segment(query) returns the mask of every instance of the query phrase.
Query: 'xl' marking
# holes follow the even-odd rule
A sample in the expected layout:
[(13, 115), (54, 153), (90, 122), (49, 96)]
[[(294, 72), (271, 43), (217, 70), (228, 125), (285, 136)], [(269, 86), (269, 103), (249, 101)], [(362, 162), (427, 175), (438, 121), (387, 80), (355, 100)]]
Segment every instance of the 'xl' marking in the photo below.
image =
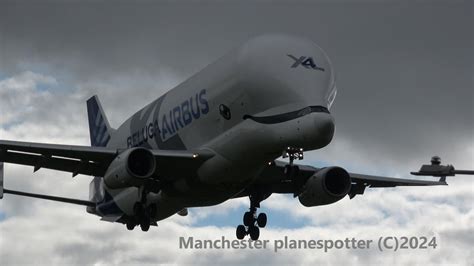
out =
[(325, 71), (325, 69), (317, 66), (314, 62), (313, 58), (311, 57), (301, 56), (298, 58), (292, 55), (287, 54), (289, 55), (287, 56), (291, 58), (295, 61), (291, 67), (291, 68), (295, 68), (301, 65), (306, 68), (309, 69), (311, 68), (312, 69), (323, 71)]

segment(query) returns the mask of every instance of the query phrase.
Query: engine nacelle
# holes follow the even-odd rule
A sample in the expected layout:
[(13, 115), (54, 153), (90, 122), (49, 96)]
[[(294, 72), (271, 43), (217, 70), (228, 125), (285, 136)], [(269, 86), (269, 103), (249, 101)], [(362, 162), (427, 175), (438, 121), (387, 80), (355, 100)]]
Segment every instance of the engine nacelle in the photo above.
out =
[(320, 170), (308, 179), (303, 188), (302, 192), (298, 197), (301, 204), (307, 207), (330, 204), (340, 200), (348, 194), (351, 188), (351, 178), (347, 171), (340, 167), (328, 167)]
[(105, 184), (110, 188), (114, 189), (135, 186), (139, 187), (140, 186), (155, 173), (156, 167), (156, 161), (151, 151), (144, 148), (131, 148), (119, 154), (112, 162), (106, 172), (104, 179)]

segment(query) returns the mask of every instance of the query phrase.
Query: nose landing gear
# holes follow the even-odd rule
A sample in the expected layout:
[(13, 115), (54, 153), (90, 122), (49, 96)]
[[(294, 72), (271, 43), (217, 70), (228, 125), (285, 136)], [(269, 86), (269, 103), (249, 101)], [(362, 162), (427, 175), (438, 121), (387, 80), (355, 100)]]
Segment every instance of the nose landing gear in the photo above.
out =
[(292, 166), (295, 159), (302, 160), (304, 159), (304, 155), (303, 148), (288, 147), (282, 151), (282, 158), (289, 158), (289, 165)]
[(288, 179), (292, 181), (295, 188), (293, 195), (296, 198), (299, 194), (299, 189), (304, 185), (300, 183), (304, 180), (298, 178), (299, 172), (300, 171), (299, 166), (294, 164), (295, 159), (299, 160), (303, 160), (304, 158), (304, 153), (303, 148), (300, 148), (288, 147), (283, 151), (282, 156), (282, 158), (289, 158), (289, 162), (286, 166), (285, 164), (284, 172)]

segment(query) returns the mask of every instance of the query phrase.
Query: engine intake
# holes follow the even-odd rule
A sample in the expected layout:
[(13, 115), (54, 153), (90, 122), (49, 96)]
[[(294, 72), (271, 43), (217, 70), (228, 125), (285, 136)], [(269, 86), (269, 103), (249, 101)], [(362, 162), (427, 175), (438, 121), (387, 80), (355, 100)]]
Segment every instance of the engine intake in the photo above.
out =
[(144, 148), (132, 148), (120, 153), (112, 162), (108, 168), (104, 177), (104, 181), (107, 186), (113, 189), (135, 186), (139, 187), (139, 186), (143, 185), (146, 180), (152, 177), (156, 169), (156, 161), (151, 151)]
[(302, 192), (298, 197), (301, 204), (307, 207), (309, 207), (330, 204), (340, 200), (348, 194), (351, 188), (351, 178), (347, 171), (340, 167), (328, 167), (320, 170), (308, 179), (303, 188)]

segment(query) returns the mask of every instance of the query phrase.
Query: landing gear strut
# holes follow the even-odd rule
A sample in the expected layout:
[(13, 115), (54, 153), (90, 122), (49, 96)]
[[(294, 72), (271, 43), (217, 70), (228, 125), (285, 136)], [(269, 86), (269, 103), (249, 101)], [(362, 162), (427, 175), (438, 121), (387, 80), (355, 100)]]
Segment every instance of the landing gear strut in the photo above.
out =
[(260, 206), (260, 202), (264, 199), (260, 194), (249, 195), (250, 201), (250, 206), (249, 211), (245, 212), (243, 219), (243, 225), (237, 226), (236, 231), (236, 235), (238, 239), (243, 239), (248, 234), (252, 240), (258, 240), (260, 233), (260, 228), (264, 228), (267, 223), (267, 216), (264, 212), (257, 215), (257, 210)]
[(282, 156), (282, 158), (289, 158), (289, 163), (285, 166), (284, 171), (285, 174), (289, 180), (292, 180), (294, 188), (295, 188), (293, 195), (294, 197), (298, 196), (300, 191), (298, 190), (304, 185), (300, 183), (304, 180), (298, 178), (298, 175), (300, 170), (298, 166), (293, 164), (295, 159), (301, 160), (304, 158), (303, 149), (301, 148), (288, 147), (283, 151)]

